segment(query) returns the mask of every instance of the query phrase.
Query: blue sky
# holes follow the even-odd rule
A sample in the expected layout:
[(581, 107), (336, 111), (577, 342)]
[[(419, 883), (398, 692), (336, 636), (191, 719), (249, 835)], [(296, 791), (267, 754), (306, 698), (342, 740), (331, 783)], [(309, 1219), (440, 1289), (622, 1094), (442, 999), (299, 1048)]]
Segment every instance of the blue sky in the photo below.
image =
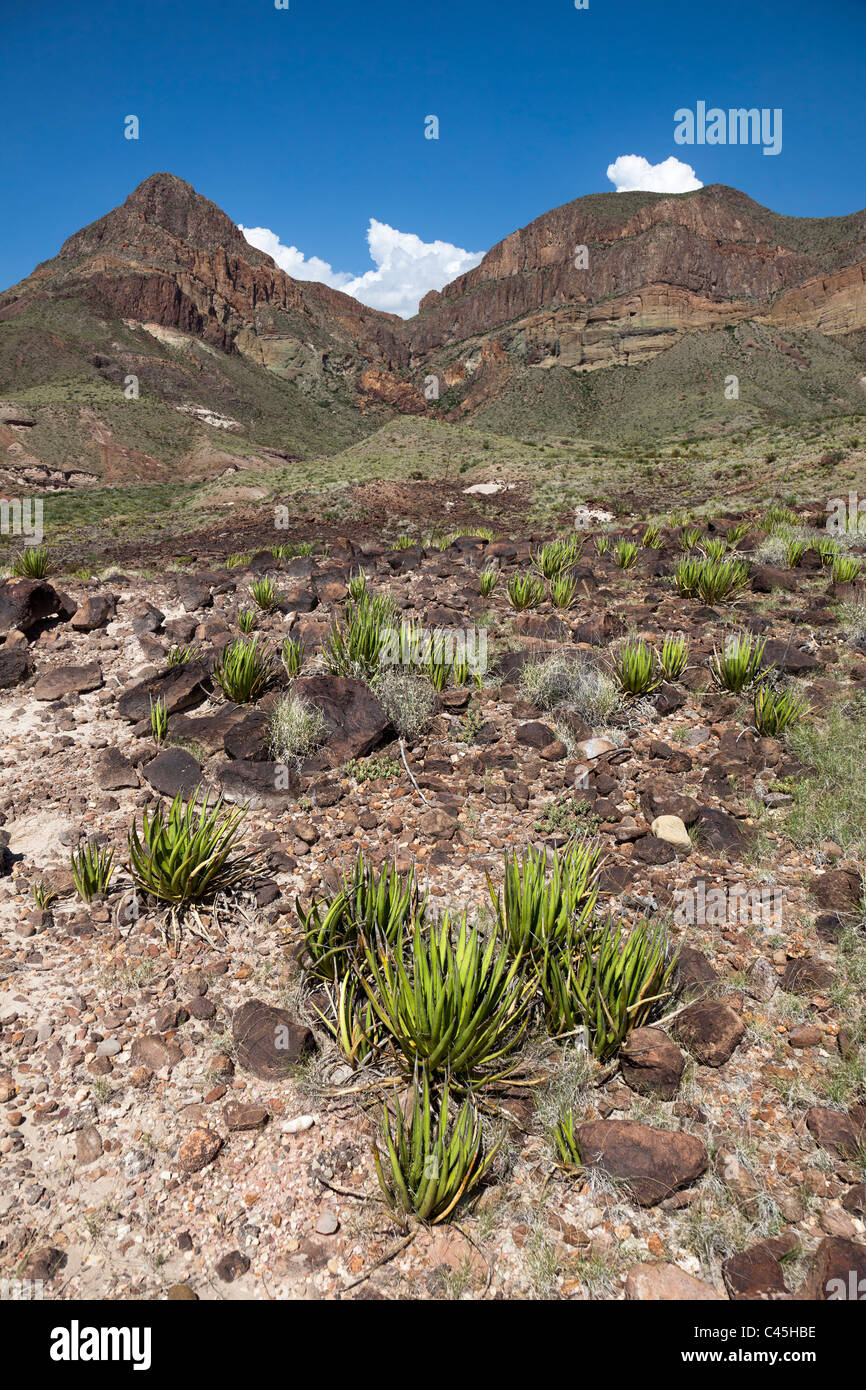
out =
[[(188, 180), (247, 228), (268, 228), (279, 245), (331, 266), (331, 283), (347, 284), (374, 268), (366, 236), (372, 218), (379, 226), (377, 254), (402, 253), (421, 288), (473, 262), (457, 252), (480, 252), (544, 211), (586, 193), (614, 189), (605, 171), (619, 156), (635, 154), (655, 165), (673, 156), (691, 164), (701, 183), (727, 182), (780, 212), (808, 216), (846, 213), (866, 206), (866, 125), (862, 118), (866, 0), (824, 0), (820, 6), (783, 0), (731, 0), (707, 6), (692, 0), (593, 0), (580, 12), (571, 0), (438, 0), (434, 5), (397, 0), (289, 0), (289, 10), (276, 10), (272, 0), (77, 1), (73, 6), (9, 6), (4, 17), (4, 128), (0, 151), (0, 195), (6, 214), (0, 248), (0, 286), (9, 286), (56, 252), (65, 237), (119, 203), (149, 173), (166, 169)], [(783, 108), (782, 153), (767, 157), (758, 146), (676, 146), (673, 112), (701, 101), (721, 107)], [(124, 140), (124, 116), (140, 118), (140, 139)], [(439, 140), (424, 140), (424, 120), (439, 116)], [(363, 283), (368, 303), (385, 293), (374, 277)], [(431, 253), (421, 243), (447, 243)]]

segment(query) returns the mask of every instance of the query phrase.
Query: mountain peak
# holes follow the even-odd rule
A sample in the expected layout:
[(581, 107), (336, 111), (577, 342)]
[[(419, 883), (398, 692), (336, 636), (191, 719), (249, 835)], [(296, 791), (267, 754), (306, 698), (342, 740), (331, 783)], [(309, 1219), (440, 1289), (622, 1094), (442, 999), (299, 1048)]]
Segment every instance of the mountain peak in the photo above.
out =
[(135, 188), (121, 205), (66, 240), (59, 255), (66, 259), (121, 248), (127, 253), (130, 247), (146, 244), (150, 247), (169, 249), (169, 239), (212, 253), (221, 249), (228, 255), (241, 257), (253, 265), (271, 264), (270, 258), (250, 245), (233, 221), (212, 201), (196, 191), (191, 184), (170, 172), (154, 172)]

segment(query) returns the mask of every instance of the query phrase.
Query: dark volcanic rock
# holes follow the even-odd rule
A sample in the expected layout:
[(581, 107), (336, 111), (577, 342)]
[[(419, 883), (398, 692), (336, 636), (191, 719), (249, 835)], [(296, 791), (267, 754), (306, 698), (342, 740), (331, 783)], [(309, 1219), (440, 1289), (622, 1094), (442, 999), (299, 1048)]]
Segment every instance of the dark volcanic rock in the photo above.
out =
[(745, 1026), (739, 1014), (729, 1006), (719, 1001), (706, 999), (690, 1005), (678, 1015), (673, 1026), (676, 1035), (697, 1061), (705, 1065), (718, 1067), (728, 1060), (745, 1035)]
[(23, 578), (6, 582), (0, 587), (0, 636), (14, 629), (26, 633), (38, 623), (54, 615), (70, 618), (75, 608), (74, 604), (45, 580)]
[(0, 689), (7, 689), (18, 685), (30, 675), (31, 668), (29, 650), (25, 647), (9, 646), (3, 645), (0, 649)]
[(251, 762), (234, 761), (218, 769), (216, 774), (224, 799), (233, 804), (241, 805), (246, 804), (252, 809), (284, 810), (294, 803), (301, 782), (295, 768), (287, 764), (280, 764), (267, 761)]
[(676, 1095), (684, 1066), (684, 1058), (679, 1048), (663, 1030), (651, 1027), (641, 1027), (629, 1034), (621, 1052), (621, 1069), (623, 1078), (632, 1089), (642, 1095), (654, 1095), (664, 1100), (672, 1100)]
[(196, 662), (168, 670), (142, 681), (122, 693), (118, 700), (118, 713), (124, 719), (136, 722), (149, 719), (151, 704), (160, 699), (165, 701), (166, 712), (169, 716), (200, 704), (206, 699), (210, 689), (209, 673), (204, 665)]
[(232, 1030), (238, 1064), (261, 1080), (269, 1081), (286, 1080), (297, 1062), (317, 1048), (310, 1029), (295, 1022), (285, 1010), (270, 1006), (258, 1000), (250, 1000), (234, 1011), (232, 1018)]
[(185, 799), (190, 797), (202, 780), (201, 767), (194, 757), (186, 750), (174, 747), (168, 747), (159, 752), (156, 757), (143, 768), (143, 775), (150, 785), (161, 794), (171, 799), (181, 793)]
[(71, 693), (85, 693), (101, 687), (103, 683), (102, 671), (97, 664), (93, 663), (85, 666), (62, 666), (51, 669), (38, 677), (33, 688), (34, 697), (39, 700), (53, 701)]
[(708, 1156), (705, 1146), (697, 1137), (686, 1133), (659, 1130), (635, 1121), (599, 1120), (578, 1126), (578, 1141), (583, 1163), (589, 1167), (599, 1167), (615, 1179), (621, 1180), (640, 1206), (653, 1206), (697, 1180), (707, 1167)]
[(295, 680), (294, 692), (308, 700), (322, 712), (325, 722), (325, 746), (317, 753), (315, 761), (321, 767), (338, 767), (352, 759), (364, 756), (380, 745), (391, 730), (391, 725), (381, 706), (369, 689), (359, 680), (328, 675), (320, 675)]

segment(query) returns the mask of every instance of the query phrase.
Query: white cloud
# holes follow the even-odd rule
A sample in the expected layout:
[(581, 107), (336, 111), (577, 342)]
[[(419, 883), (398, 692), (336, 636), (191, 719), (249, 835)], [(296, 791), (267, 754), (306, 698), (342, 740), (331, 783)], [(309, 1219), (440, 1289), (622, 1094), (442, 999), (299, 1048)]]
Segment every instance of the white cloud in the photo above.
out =
[(607, 169), (607, 177), (616, 185), (616, 191), (647, 191), (672, 194), (688, 192), (704, 187), (702, 182), (696, 178), (693, 168), (672, 156), (658, 164), (652, 166), (646, 158), (633, 154), (619, 156)]
[(469, 252), (444, 241), (424, 242), (415, 234), (404, 233), (371, 218), (366, 238), (374, 268), (359, 275), (334, 270), (330, 264), (317, 257), (308, 258), (295, 246), (283, 246), (277, 234), (266, 228), (239, 227), (250, 244), (270, 255), (280, 268), (295, 279), (317, 281), (348, 293), (369, 307), (408, 317), (416, 313), (420, 298), (431, 290), (438, 290), (479, 263), (484, 253)]

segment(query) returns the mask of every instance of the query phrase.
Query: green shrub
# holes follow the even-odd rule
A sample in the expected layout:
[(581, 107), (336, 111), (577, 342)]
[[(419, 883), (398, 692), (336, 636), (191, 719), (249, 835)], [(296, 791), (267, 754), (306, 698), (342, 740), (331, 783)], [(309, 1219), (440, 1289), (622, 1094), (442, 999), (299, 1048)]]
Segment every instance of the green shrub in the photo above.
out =
[(322, 741), (324, 735), (325, 721), (322, 712), (303, 697), (293, 692), (279, 698), (269, 719), (269, 749), (273, 760), (280, 763), (299, 762), (311, 754)]
[(659, 664), (666, 680), (677, 681), (687, 666), (690, 652), (690, 646), (688, 640), (681, 634), (668, 634), (664, 639), (661, 651), (658, 655)]
[(521, 960), (511, 960), (507, 949), (492, 936), (485, 946), (478, 926), (468, 927), (464, 915), (455, 942), (450, 917), (446, 912), (439, 924), (426, 930), (416, 919), (410, 941), (401, 938), (391, 947), (365, 942), (363, 983), (376, 1014), (411, 1070), (418, 1064), (431, 1076), (452, 1074), (470, 1085), (501, 1079), (516, 1068), (513, 1056), (529, 1023), (531, 998), (537, 984), (534, 975), (526, 979)]
[(296, 898), (296, 911), (302, 929), (304, 942), (301, 963), (307, 971), (326, 981), (339, 981), (353, 967), (362, 966), (363, 941), (396, 943), (408, 921), (422, 923), (425, 916), (425, 905), (421, 898), (414, 872), (400, 874), (394, 865), (385, 864), (380, 871), (364, 860), (363, 853), (359, 850), (351, 876), (344, 879), (341, 888), (328, 896), (313, 901), (306, 910)]
[(740, 693), (756, 680), (762, 668), (765, 639), (753, 638), (750, 633), (730, 635), (725, 642), (723, 653), (715, 650), (709, 664), (712, 676), (719, 687), (734, 693)]
[(631, 570), (636, 565), (638, 557), (638, 548), (636, 543), (623, 539), (619, 539), (614, 547), (614, 558), (618, 567), (625, 571)]
[(577, 599), (578, 581), (574, 576), (565, 574), (551, 580), (549, 588), (551, 601), (556, 609), (567, 610), (573, 607)]
[(176, 905), (198, 902), (234, 888), (248, 876), (252, 855), (246, 854), (233, 858), (240, 826), (246, 813), (244, 809), (237, 809), (225, 815), (221, 814), (222, 798), (209, 809), (207, 792), (199, 805), (200, 787), (184, 807), (182, 794), (177, 795), (167, 813), (159, 805), (151, 817), (143, 809), (141, 836), (134, 821), (128, 839), (130, 870), (136, 886), (160, 902)]
[(262, 577), (254, 582), (250, 587), (250, 593), (256, 605), (261, 611), (271, 612), (279, 603), (284, 596), (278, 591), (275, 581), (269, 577)]
[(655, 652), (642, 640), (632, 641), (624, 641), (613, 658), (613, 666), (616, 679), (622, 692), (632, 696), (644, 695), (655, 689), (662, 682), (657, 670)]
[(383, 649), (396, 620), (397, 610), (394, 600), (388, 595), (372, 597), (366, 592), (357, 601), (347, 602), (344, 616), (345, 626), (336, 619), (323, 645), (323, 653), (328, 670), (334, 674), (368, 680), (375, 676)]
[(698, 597), (708, 604), (726, 601), (733, 601), (747, 584), (749, 575), (748, 567), (743, 561), (730, 557), (719, 559), (687, 559), (680, 561), (675, 572), (675, 583), (680, 594), (685, 597)]
[(549, 1026), (556, 1035), (570, 1034), (579, 1028), (585, 1028), (590, 1050), (599, 1061), (605, 1062), (617, 1052), (630, 1031), (649, 1022), (661, 1005), (672, 994), (677, 958), (671, 951), (666, 929), (639, 923), (624, 937), (621, 925), (609, 920), (600, 931), (596, 926), (591, 935), (584, 929), (584, 940), (577, 948), (553, 961), (551, 992), (554, 1001), (549, 1013)]
[(545, 587), (542, 579), (538, 576), (531, 574), (522, 575), (516, 574), (509, 579), (507, 586), (507, 595), (509, 603), (514, 609), (521, 611), (540, 605), (545, 597)]
[(298, 677), (302, 668), (306, 649), (305, 644), (286, 636), (281, 647), (281, 654), (283, 666), (289, 679), (293, 680)]
[(489, 567), (481, 571), (479, 578), (479, 591), (482, 597), (488, 597), (492, 592), (499, 578), (499, 573), (498, 569)]
[(92, 843), (80, 844), (71, 854), (71, 867), (74, 883), (79, 895), (88, 904), (94, 895), (104, 893), (111, 879), (113, 871), (114, 850), (106, 847), (101, 848)]
[(373, 691), (398, 736), (411, 745), (417, 743), (428, 729), (435, 714), (438, 703), (436, 693), (428, 682), (411, 671), (393, 667), (379, 673), (373, 683)]
[(754, 711), (755, 727), (760, 735), (773, 738), (779, 737), (790, 727), (802, 721), (810, 712), (807, 701), (797, 696), (790, 690), (778, 692), (762, 685), (756, 689), (754, 699)]
[(266, 643), (260, 647), (256, 636), (249, 642), (239, 639), (228, 645), (222, 653), (213, 671), (213, 680), (227, 699), (240, 704), (257, 700), (267, 691), (277, 678), (279, 663)]
[(476, 1188), (490, 1166), (496, 1149), (485, 1155), (480, 1118), (471, 1100), (465, 1099), (453, 1126), (449, 1124), (449, 1086), (444, 1083), (438, 1117), (432, 1111), (429, 1078), (415, 1076), (408, 1124), (400, 1107), (396, 1106), (395, 1131), (391, 1125), (387, 1105), (383, 1107), (382, 1141), (385, 1152), (383, 1157), (374, 1141), (374, 1162), (380, 1187), (388, 1207), (401, 1218), (412, 1215), (433, 1226), (450, 1218), (460, 1201)]
[(150, 703), (150, 720), (151, 734), (155, 743), (160, 745), (165, 741), (168, 731), (168, 718), (165, 698), (159, 697), (155, 703), (151, 696)]
[(602, 725), (620, 701), (619, 691), (609, 676), (587, 659), (554, 653), (544, 659), (528, 661), (521, 670), (520, 689), (525, 699), (542, 710), (549, 711), (563, 706), (573, 710), (593, 725)]
[(40, 546), (29, 546), (14, 557), (12, 564), (13, 574), (33, 579), (41, 579), (46, 577), (52, 569), (48, 547)]
[(832, 562), (832, 580), (834, 584), (854, 582), (859, 578), (862, 568), (862, 562), (859, 558), (837, 555)]

